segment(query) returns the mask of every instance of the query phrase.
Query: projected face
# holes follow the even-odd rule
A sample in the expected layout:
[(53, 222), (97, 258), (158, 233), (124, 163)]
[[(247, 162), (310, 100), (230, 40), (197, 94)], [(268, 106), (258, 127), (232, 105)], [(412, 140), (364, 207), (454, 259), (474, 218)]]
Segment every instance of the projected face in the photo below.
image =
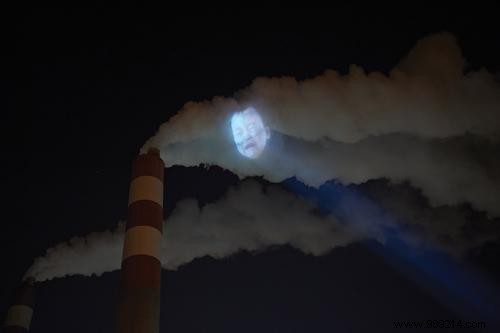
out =
[(238, 150), (243, 156), (254, 159), (260, 156), (264, 150), (268, 139), (270, 138), (270, 133), (269, 128), (264, 126), (262, 119), (255, 109), (252, 108), (248, 108), (240, 112), (234, 114), (231, 119), (231, 126), (234, 140)]

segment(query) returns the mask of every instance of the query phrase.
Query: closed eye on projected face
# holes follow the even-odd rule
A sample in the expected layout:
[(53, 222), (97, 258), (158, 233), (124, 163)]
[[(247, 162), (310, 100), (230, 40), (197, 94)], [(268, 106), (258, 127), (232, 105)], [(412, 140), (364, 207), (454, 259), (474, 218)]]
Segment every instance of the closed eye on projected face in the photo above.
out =
[(231, 125), (234, 141), (239, 152), (245, 157), (253, 159), (257, 158), (261, 155), (265, 148), (267, 141), (270, 137), (270, 133), (269, 128), (265, 126), (259, 114), (255, 109), (250, 107), (240, 112), (234, 113), (231, 119)]

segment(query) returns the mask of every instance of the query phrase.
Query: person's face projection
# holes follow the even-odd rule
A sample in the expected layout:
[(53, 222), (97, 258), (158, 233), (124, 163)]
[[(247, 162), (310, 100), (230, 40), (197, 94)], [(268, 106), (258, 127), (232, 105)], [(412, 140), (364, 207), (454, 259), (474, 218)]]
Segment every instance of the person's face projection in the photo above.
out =
[(258, 158), (262, 153), (270, 136), (269, 128), (264, 126), (262, 119), (255, 109), (249, 108), (245, 110), (234, 114), (231, 119), (231, 124), (234, 140), (238, 150), (243, 156), (253, 159)]

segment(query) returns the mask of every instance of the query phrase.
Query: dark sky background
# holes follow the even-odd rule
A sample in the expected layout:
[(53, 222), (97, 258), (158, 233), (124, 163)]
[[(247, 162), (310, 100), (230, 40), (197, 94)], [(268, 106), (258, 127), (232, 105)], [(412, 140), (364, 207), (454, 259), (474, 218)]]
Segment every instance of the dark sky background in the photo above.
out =
[[(46, 249), (71, 237), (114, 228), (126, 215), (131, 163), (145, 141), (187, 101), (209, 99), (217, 95), (229, 96), (248, 85), (255, 77), (288, 75), (301, 79), (310, 78), (332, 68), (346, 74), (349, 64), (357, 64), (369, 71), (387, 72), (413, 47), (417, 40), (433, 32), (448, 31), (456, 36), (471, 70), (484, 67), (494, 74), (500, 72), (500, 32), (494, 8), (412, 8), (415, 4), (399, 8), (375, 11), (368, 8), (341, 7), (312, 11), (298, 9), (292, 13), (227, 9), (195, 14), (181, 10), (122, 8), (108, 9), (25, 9), (15, 13), (15, 28), (5, 42), (13, 45), (2, 56), (6, 70), (1, 78), (6, 110), (4, 119), (5, 149), (3, 156), (5, 208), (1, 235), (3, 267), (0, 312), (3, 319), (18, 284), (35, 257), (43, 255)], [(373, 241), (335, 249), (327, 256), (313, 257), (287, 247), (277, 247), (260, 254), (241, 253), (223, 260), (201, 258), (175, 272), (163, 271), (162, 288), (161, 329), (167, 332), (335, 332), (390, 331), (395, 320), (480, 320), (472, 314), (468, 319), (450, 310), (432, 294), (390, 263), (388, 250)], [(99, 277), (73, 277), (40, 283), (31, 332), (111, 332), (119, 272), (111, 272)], [(180, 198), (196, 197), (203, 203), (217, 200), (231, 184), (239, 183), (237, 177), (216, 167), (210, 169), (174, 167), (166, 170), (166, 217)], [(500, 243), (489, 243), (468, 258), (468, 263), (499, 282)], [(420, 274), (402, 263), (414, 275)]]

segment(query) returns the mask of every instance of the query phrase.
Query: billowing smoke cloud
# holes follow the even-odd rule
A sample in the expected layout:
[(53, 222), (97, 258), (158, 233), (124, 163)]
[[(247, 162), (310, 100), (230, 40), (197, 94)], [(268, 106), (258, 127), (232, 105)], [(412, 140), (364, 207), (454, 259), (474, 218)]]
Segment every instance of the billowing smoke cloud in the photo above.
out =
[[(312, 186), (319, 186), (331, 178), (346, 184), (359, 184), (371, 179), (386, 178), (396, 183), (407, 181), (423, 191), (433, 205), (452, 205), (468, 202), (477, 210), (485, 211), (494, 216), (500, 216), (500, 121), (500, 86), (493, 75), (484, 70), (464, 73), (464, 60), (454, 37), (447, 33), (440, 33), (421, 40), (408, 55), (387, 76), (380, 73), (365, 74), (361, 68), (352, 65), (349, 75), (342, 76), (333, 71), (326, 71), (323, 75), (300, 82), (291, 77), (273, 78), (258, 78), (247, 88), (236, 93), (234, 98), (217, 97), (210, 101), (195, 103), (190, 101), (158, 131), (145, 145), (143, 149), (154, 146), (160, 149), (167, 166), (177, 165), (192, 166), (203, 164), (219, 165), (242, 177), (258, 175), (276, 183), (293, 176)], [(232, 113), (251, 105), (260, 112), (273, 133), (267, 153), (257, 160), (249, 161), (238, 155), (230, 137), (229, 120)]]
[[(333, 215), (320, 215), (313, 204), (275, 186), (262, 187), (254, 181), (246, 181), (238, 188), (231, 189), (221, 201), (209, 204), (200, 209), (196, 201), (190, 199), (180, 202), (165, 224), (161, 251), (163, 268), (174, 269), (199, 257), (208, 256), (216, 258), (223, 258), (241, 250), (254, 251), (262, 250), (271, 245), (280, 245), (289, 244), (308, 254), (320, 255), (335, 247), (345, 245), (363, 237), (363, 231), (358, 226), (342, 224)], [(27, 275), (43, 281), (51, 278), (77, 274), (89, 276), (119, 269), (123, 245), (124, 229), (122, 223), (115, 232), (94, 233), (82, 238), (76, 238), (58, 245), (48, 250), (46, 256), (37, 259)]]
[[(398, 230), (398, 238), (415, 249), (430, 246), (444, 250), (454, 255), (458, 255), (500, 236), (500, 221), (464, 214), (464, 208), (445, 206), (437, 208), (430, 207), (416, 190), (406, 185), (396, 186), (380, 181), (353, 188), (337, 185), (325, 184), (316, 192), (317, 197), (311, 196), (302, 197), (277, 185), (263, 186), (253, 180), (244, 180), (239, 186), (231, 188), (220, 201), (200, 207), (194, 199), (187, 199), (178, 204), (165, 223), (161, 251), (162, 267), (173, 270), (198, 258), (204, 257), (223, 258), (244, 250), (257, 253), (273, 245), (290, 245), (306, 254), (321, 255), (337, 247), (366, 239), (375, 239), (382, 243), (386, 241), (387, 230)], [(120, 268), (125, 224), (120, 223), (114, 232), (94, 233), (64, 242), (48, 250), (45, 256), (37, 259), (26, 275), (35, 277), (39, 281), (70, 275), (97, 276)]]
[[(218, 202), (199, 208), (195, 200), (181, 201), (165, 223), (161, 262), (165, 268), (174, 269), (199, 257), (208, 256), (222, 258), (242, 250), (259, 251), (271, 245), (289, 244), (306, 253), (319, 256), (333, 248), (368, 238), (384, 242), (388, 230), (399, 230), (399, 238), (413, 246), (428, 243), (458, 254), (499, 236), (500, 189), (500, 82), (485, 70), (464, 73), (464, 60), (454, 37), (446, 32), (423, 39), (388, 75), (377, 73), (365, 74), (361, 68), (352, 66), (349, 74), (342, 76), (333, 71), (326, 71), (323, 75), (300, 82), (291, 77), (257, 79), (247, 88), (236, 93), (233, 98), (216, 97), (210, 101), (188, 103), (144, 145), (143, 151), (152, 146), (159, 148), (167, 167), (175, 165), (192, 166), (203, 164), (219, 165), (241, 176), (261, 176), (272, 182), (280, 182), (291, 177), (322, 191), (332, 179), (344, 189), (355, 188), (327, 202), (327, 211), (318, 209), (318, 201), (302, 199), (276, 185), (262, 187), (252, 181), (245, 181)], [(119, 268), (123, 241), (123, 224), (113, 232), (91, 234), (83, 238), (76, 238), (48, 250), (45, 257), (37, 259), (28, 274), (42, 280), (74, 274), (97, 275)], [(238, 154), (230, 134), (229, 119), (233, 112), (249, 106), (256, 108), (273, 132), (263, 156), (251, 161)], [(358, 189), (367, 193), (367, 198), (355, 194)]]

